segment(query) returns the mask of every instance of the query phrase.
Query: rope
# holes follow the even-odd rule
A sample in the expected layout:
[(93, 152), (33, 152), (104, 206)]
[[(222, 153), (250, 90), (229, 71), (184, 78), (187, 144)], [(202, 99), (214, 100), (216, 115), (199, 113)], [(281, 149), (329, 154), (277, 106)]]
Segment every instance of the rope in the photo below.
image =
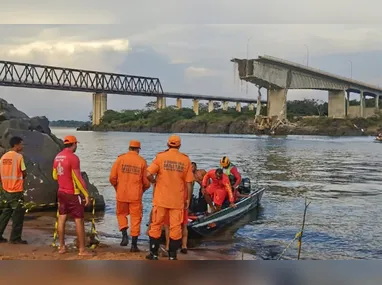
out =
[[(91, 226), (90, 235), (89, 233), (91, 243), (90, 246), (91, 249), (95, 249), (99, 244), (100, 242), (98, 234), (96, 230), (95, 223), (95, 211), (96, 205), (95, 200), (96, 199), (92, 198), (93, 202), (92, 203), (92, 213)], [(52, 247), (59, 247), (56, 242), (57, 241), (58, 233), (58, 227), (59, 211), (59, 207), (57, 207), (57, 212), (55, 226), (53, 237)]]
[[(280, 260), (285, 253), (287, 249), (291, 246), (293, 242), (301, 236), (302, 232), (298, 232), (295, 236), (294, 238), (283, 251), (280, 255), (278, 259), (276, 260)], [(300, 242), (301, 241), (298, 241), (298, 245)]]

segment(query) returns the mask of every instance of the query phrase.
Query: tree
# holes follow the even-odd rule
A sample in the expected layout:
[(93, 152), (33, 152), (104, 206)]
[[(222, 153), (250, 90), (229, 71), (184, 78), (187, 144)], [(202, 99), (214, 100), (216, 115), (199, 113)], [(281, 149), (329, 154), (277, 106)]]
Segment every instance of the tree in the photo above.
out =
[(208, 109), (208, 104), (204, 103), (200, 103), (199, 106), (199, 111), (201, 112), (209, 110)]
[(213, 102), (213, 106), (215, 110), (217, 110), (221, 108), (221, 103), (219, 102)]
[(149, 102), (145, 105), (146, 109), (151, 110), (153, 110), (157, 108), (157, 102), (155, 101), (151, 101)]

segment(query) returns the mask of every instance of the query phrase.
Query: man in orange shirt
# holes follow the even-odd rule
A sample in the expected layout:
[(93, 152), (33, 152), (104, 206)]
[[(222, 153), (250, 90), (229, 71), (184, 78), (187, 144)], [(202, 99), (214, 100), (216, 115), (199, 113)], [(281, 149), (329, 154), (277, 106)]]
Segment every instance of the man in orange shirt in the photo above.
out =
[(190, 198), (192, 195), (192, 188), (193, 176), (191, 162), (188, 156), (180, 152), (181, 140), (179, 136), (175, 135), (171, 135), (168, 140), (167, 144), (169, 149), (163, 152), (159, 152), (148, 169), (148, 177), (149, 181), (155, 183), (153, 206), (149, 231), (150, 243), (150, 253), (146, 258), (152, 260), (157, 260), (160, 239), (166, 215), (169, 215), (169, 235), (170, 239), (168, 252), (170, 260), (177, 260), (177, 250), (181, 247), (182, 231), (182, 224), (184, 217), (184, 211), (188, 209)]
[[(204, 177), (202, 183), (202, 190), (203, 194), (207, 194), (212, 196), (215, 207), (214, 211), (218, 211), (222, 209), (221, 208), (226, 198), (227, 194), (230, 202), (230, 207), (236, 207), (234, 203), (234, 198), (229, 179), (227, 175), (223, 173), (223, 169), (219, 168), (215, 170), (210, 170)], [(207, 187), (207, 184), (210, 178), (213, 181)]]
[(139, 141), (132, 140), (130, 143), (128, 152), (119, 156), (112, 167), (109, 179), (110, 182), (116, 190), (116, 213), (120, 231), (122, 232), (122, 240), (120, 244), (122, 246), (127, 246), (129, 241), (127, 233), (128, 225), (127, 215), (130, 215), (131, 232), (132, 240), (131, 252), (138, 252), (140, 251), (137, 245), (138, 236), (140, 235), (140, 230), (143, 212), (142, 199), (143, 193), (150, 188), (150, 183), (147, 178), (147, 164), (145, 159), (138, 154), (142, 146)]
[(20, 153), (23, 149), (23, 140), (19, 137), (12, 137), (9, 142), (11, 149), (0, 158), (0, 177), (3, 190), (2, 197), (6, 202), (0, 217), (0, 242), (2, 243), (7, 242), (7, 239), (3, 238), (3, 234), (8, 223), (12, 216), (12, 229), (9, 243), (17, 244), (27, 244), (27, 241), (21, 239), (23, 227), (25, 212), (22, 203), (24, 201), (23, 184), (26, 174), (26, 169), (23, 157)]
[[(59, 254), (63, 254), (66, 252), (65, 241), (65, 226), (68, 214), (74, 219), (76, 227), (77, 237), (79, 244), (79, 256), (88, 256), (93, 255), (86, 250), (85, 243), (84, 213), (85, 207), (89, 205), (90, 201), (85, 181), (82, 177), (80, 167), (80, 161), (78, 157), (75, 153), (77, 149), (78, 142), (75, 136), (66, 136), (64, 139), (64, 144), (65, 148), (59, 153), (56, 156), (53, 163), (53, 171), (52, 175), (54, 180), (57, 180), (58, 184), (58, 195), (57, 193), (59, 208), (58, 231), (60, 246)], [(85, 199), (85, 204), (82, 203), (82, 199), (79, 193), (82, 193)]]

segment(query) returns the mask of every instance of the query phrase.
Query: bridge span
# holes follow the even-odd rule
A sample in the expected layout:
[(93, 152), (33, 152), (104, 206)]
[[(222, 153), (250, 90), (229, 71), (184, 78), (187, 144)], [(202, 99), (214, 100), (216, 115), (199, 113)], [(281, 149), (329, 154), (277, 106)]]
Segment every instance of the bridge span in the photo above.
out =
[[(328, 90), (328, 116), (337, 118), (352, 117), (368, 117), (380, 112), (379, 103), (382, 93), (382, 88), (370, 84), (329, 73), (318, 69), (270, 56), (264, 56), (260, 56), (256, 59), (240, 59), (234, 58), (231, 61), (237, 64), (240, 79), (256, 85), (261, 88), (267, 88), (268, 116), (276, 116), (281, 119), (285, 119), (287, 112), (286, 105), (287, 95), (287, 91), (291, 89), (303, 89)], [(360, 106), (349, 106), (349, 97), (351, 92), (360, 94)], [(366, 108), (365, 101), (366, 96), (375, 98), (375, 106), (371, 108)]]
[(166, 98), (177, 98), (177, 108), (182, 108), (182, 99), (193, 99), (193, 111), (198, 115), (199, 113), (199, 100), (208, 100), (208, 111), (212, 112), (214, 109), (213, 101), (223, 101), (223, 110), (228, 110), (228, 102), (236, 102), (236, 111), (241, 112), (241, 103), (247, 103), (250, 110), (254, 110), (254, 105), (258, 100), (245, 98), (214, 96), (210, 95), (164, 92), (161, 84), (159, 78), (93, 71), (33, 64), (7, 61), (0, 61), (0, 86), (31, 88), (66, 91), (86, 92), (93, 93), (93, 124), (99, 124), (102, 117), (107, 108), (107, 94), (129, 95), (134, 96), (157, 97), (157, 108), (162, 109), (166, 107)]

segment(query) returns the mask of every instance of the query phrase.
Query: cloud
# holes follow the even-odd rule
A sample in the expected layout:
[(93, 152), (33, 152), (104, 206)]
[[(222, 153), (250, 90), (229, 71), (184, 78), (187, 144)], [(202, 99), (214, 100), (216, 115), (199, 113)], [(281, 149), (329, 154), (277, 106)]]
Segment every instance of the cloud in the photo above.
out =
[(22, 57), (29, 56), (35, 52), (53, 55), (59, 55), (70, 56), (75, 53), (104, 51), (109, 50), (109, 51), (124, 52), (128, 50), (129, 44), (128, 40), (124, 39), (116, 39), (114, 40), (101, 41), (81, 42), (82, 41), (76, 42), (66, 41), (58, 42), (54, 41), (50, 42), (37, 41), (22, 45), (15, 46), (10, 48), (8, 52), (10, 56), (18, 56)]
[[(233, 57), (247, 57), (247, 52), (251, 58), (266, 54), (305, 64), (309, 50), (309, 65), (338, 75), (349, 76), (378, 85), (382, 76), (382, 31), (378, 14), (382, 6), (380, 1), (355, 2), (350, 5), (344, 0), (315, 2), (299, 0), (276, 0), (272, 1), (242, 0), (195, 0), (191, 2), (171, 0), (156, 1), (107, 1), (93, 0), (54, 2), (35, 0), (32, 6), (25, 1), (13, 0), (0, 10), (0, 23), (49, 23), (54, 25), (0, 25), (0, 59), (120, 73), (159, 77), (165, 91), (255, 98), (258, 89), (253, 85), (238, 81), (234, 65), (229, 61)], [(47, 114), (51, 119), (68, 118), (86, 119), (91, 107), (91, 94), (71, 92), (47, 91), (0, 87), (0, 96), (11, 101), (30, 115)], [(155, 98), (110, 95), (108, 100), (109, 108), (118, 109), (140, 108)], [(291, 92), (287, 95), (289, 99), (317, 96), (325, 99), (326, 93)], [(101, 25), (103, 23), (118, 23), (118, 25)], [(81, 25), (85, 23), (99, 25)], [(191, 102), (185, 101), (186, 106)], [(352, 64), (351, 72), (349, 60)]]
[(198, 67), (190, 66), (186, 68), (185, 71), (186, 76), (191, 77), (201, 77), (212, 76), (216, 75), (216, 72), (210, 69), (202, 67)]

